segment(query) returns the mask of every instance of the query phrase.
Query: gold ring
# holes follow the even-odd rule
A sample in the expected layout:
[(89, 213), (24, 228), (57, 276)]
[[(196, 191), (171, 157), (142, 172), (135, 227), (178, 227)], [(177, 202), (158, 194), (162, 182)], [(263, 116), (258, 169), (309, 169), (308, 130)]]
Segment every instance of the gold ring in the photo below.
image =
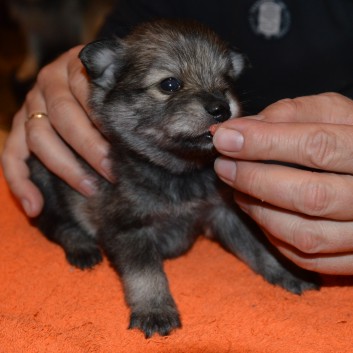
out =
[(48, 118), (48, 115), (46, 113), (42, 112), (38, 112), (34, 113), (28, 116), (27, 120), (26, 120), (27, 122), (32, 119), (37, 119)]

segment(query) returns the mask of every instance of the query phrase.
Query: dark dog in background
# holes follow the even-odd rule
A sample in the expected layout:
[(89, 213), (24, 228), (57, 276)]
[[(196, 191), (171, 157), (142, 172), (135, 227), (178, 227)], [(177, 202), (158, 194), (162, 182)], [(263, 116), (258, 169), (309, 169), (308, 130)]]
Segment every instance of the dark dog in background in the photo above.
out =
[(243, 57), (229, 48), (210, 30), (198, 24), (158, 21), (139, 26), (125, 40), (115, 39), (91, 43), (82, 50), (80, 57), (91, 80), (91, 96), (92, 120), (111, 144), (110, 155), (117, 183), (111, 184), (101, 178), (82, 161), (83, 166), (97, 178), (98, 195), (86, 199), (53, 175), (33, 157), (29, 161), (33, 180), (43, 192), (46, 200), (44, 210), (38, 220), (39, 227), (48, 237), (62, 246), (70, 263), (82, 269), (91, 268), (102, 260), (102, 248), (123, 280), (127, 303), (131, 309), (130, 328), (140, 328), (148, 338), (155, 333), (163, 335), (180, 326), (179, 312), (169, 290), (168, 282), (163, 269), (163, 259), (179, 256), (190, 248), (199, 234), (207, 234), (241, 259), (268, 281), (297, 294), (309, 289), (317, 288), (316, 276), (284, 260), (266, 239), (259, 229), (237, 209), (232, 199), (232, 191), (215, 176), (213, 164), (216, 154), (209, 131), (211, 125), (238, 116), (240, 110), (233, 84), (242, 70)]

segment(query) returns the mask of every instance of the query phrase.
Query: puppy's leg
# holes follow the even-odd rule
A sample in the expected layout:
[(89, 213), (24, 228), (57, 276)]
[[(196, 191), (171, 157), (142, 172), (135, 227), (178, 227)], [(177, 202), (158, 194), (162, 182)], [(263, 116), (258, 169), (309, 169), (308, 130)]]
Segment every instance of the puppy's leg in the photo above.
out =
[(145, 333), (146, 338), (150, 337), (155, 333), (162, 335), (168, 335), (172, 330), (181, 326), (178, 310), (169, 290), (168, 280), (163, 270), (162, 257), (155, 246), (153, 238), (156, 231), (150, 227), (146, 228), (130, 230), (119, 234), (111, 232), (110, 234), (104, 233), (103, 240), (104, 247), (114, 267), (118, 271), (122, 278), (125, 290), (126, 299), (131, 309), (131, 315), (129, 328), (138, 328)]
[(66, 257), (69, 263), (81, 269), (90, 268), (102, 261), (102, 256), (94, 237), (90, 235), (76, 222), (73, 214), (66, 201), (66, 197), (70, 197), (72, 190), (54, 175), (48, 172), (40, 162), (32, 156), (28, 161), (31, 171), (31, 177), (33, 181), (42, 191), (45, 197), (45, 203), (43, 211), (34, 221), (41, 231), (51, 240), (62, 246), (66, 254)]
[(49, 239), (57, 243), (64, 249), (68, 262), (72, 265), (81, 269), (91, 268), (102, 261), (102, 257), (101, 252), (94, 239), (83, 230), (69, 215), (65, 218), (48, 208), (47, 204), (42, 214), (37, 218), (37, 224), (40, 229), (47, 237)]
[(224, 207), (220, 207), (213, 210), (211, 214), (212, 231), (214, 235), (220, 242), (223, 246), (245, 262), (257, 273), (261, 274), (268, 282), (281, 286), (291, 292), (297, 294), (301, 294), (304, 290), (318, 289), (319, 280), (317, 275), (311, 272), (302, 269), (284, 258), (267, 239), (265, 235), (260, 230), (247, 216), (240, 211), (235, 213), (233, 209)]

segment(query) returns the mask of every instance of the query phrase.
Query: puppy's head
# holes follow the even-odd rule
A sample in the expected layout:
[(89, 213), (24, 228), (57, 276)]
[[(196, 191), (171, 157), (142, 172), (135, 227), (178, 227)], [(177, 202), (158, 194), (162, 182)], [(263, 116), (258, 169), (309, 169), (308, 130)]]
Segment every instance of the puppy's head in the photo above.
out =
[(234, 81), (242, 70), (244, 62), (243, 57), (229, 48), (211, 31), (200, 24), (169, 21), (158, 21), (140, 25), (127, 38), (99, 41), (89, 44), (80, 52), (80, 57), (90, 77), (92, 85), (91, 104), (93, 112), (93, 119), (96, 124), (112, 143), (118, 142), (157, 164), (178, 172), (200, 166), (209, 161), (214, 153), (209, 127), (214, 124), (238, 115), (240, 109), (233, 90)]

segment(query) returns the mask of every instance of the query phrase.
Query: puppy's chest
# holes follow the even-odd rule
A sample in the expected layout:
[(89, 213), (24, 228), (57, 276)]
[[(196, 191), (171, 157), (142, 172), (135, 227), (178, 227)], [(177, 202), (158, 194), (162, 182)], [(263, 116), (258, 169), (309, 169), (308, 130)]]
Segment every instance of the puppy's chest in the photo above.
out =
[(212, 171), (197, 175), (160, 178), (152, 180), (137, 178), (120, 178), (117, 184), (113, 185), (105, 183), (98, 198), (80, 208), (79, 219), (92, 234), (93, 230), (104, 229), (110, 224), (117, 229), (129, 227), (142, 227), (157, 223), (159, 229), (167, 229), (180, 226), (180, 221), (192, 227), (196, 226), (206, 219), (211, 209), (225, 203), (219, 188), (220, 183)]
[(205, 171), (203, 172), (180, 176), (168, 175), (164, 175), (150, 179), (133, 180), (129, 178), (121, 181), (116, 191), (116, 199), (124, 200), (125, 207), (129, 208), (131, 212), (142, 217), (149, 215), (165, 215), (169, 214), (174, 215), (180, 215), (191, 211), (198, 212), (216, 202), (220, 199), (218, 187), (218, 183), (213, 171)]

